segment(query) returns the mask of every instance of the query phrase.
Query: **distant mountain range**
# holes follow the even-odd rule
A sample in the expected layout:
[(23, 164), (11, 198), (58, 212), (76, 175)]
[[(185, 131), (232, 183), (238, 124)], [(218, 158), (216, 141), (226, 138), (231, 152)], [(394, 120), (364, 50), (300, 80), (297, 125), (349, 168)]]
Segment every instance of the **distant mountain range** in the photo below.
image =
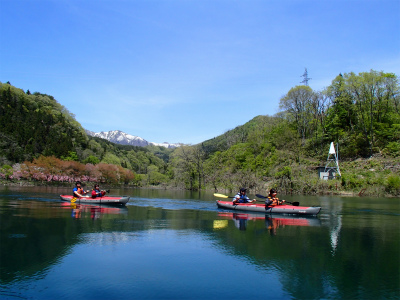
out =
[(85, 130), (88, 135), (105, 139), (113, 143), (125, 145), (142, 146), (140, 147), (150, 146), (148, 145), (161, 146), (167, 148), (175, 148), (183, 145), (179, 143), (171, 144), (167, 142), (161, 143), (148, 142), (148, 141), (140, 137), (131, 135), (118, 130), (103, 132), (96, 133), (88, 130)]

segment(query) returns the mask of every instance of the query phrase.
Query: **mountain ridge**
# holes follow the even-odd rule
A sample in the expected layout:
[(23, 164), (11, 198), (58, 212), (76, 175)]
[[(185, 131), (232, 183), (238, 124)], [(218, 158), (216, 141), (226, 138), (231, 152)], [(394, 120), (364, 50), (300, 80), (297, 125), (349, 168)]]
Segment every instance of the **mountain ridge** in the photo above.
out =
[(102, 131), (97, 133), (89, 130), (85, 130), (88, 135), (105, 139), (113, 143), (124, 145), (128, 145), (144, 147), (149, 146), (161, 146), (167, 148), (175, 148), (184, 145), (181, 143), (167, 143), (169, 142), (160, 143), (150, 142), (138, 136), (131, 135), (120, 130), (111, 130), (106, 132)]

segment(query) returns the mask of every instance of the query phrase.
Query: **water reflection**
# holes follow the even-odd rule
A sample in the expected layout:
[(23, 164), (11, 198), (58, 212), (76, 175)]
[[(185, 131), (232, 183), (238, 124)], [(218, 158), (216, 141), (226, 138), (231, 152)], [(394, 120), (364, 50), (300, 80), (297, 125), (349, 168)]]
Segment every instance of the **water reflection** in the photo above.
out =
[(85, 218), (90, 218), (94, 220), (102, 217), (102, 215), (106, 215), (111, 214), (111, 215), (126, 214), (128, 213), (128, 208), (124, 206), (115, 207), (115, 206), (100, 205), (84, 204), (80, 204), (65, 202), (61, 203), (61, 208), (71, 210), (71, 217), (76, 219)]
[(340, 234), (342, 227), (342, 220), (343, 202), (341, 199), (335, 198), (336, 201), (332, 201), (332, 197), (320, 197), (323, 207), (325, 207), (325, 214), (321, 217), (323, 217), (325, 222), (328, 226), (330, 231), (331, 246), (332, 250), (332, 256), (336, 253), (338, 246)]
[[(271, 235), (276, 235), (278, 228), (288, 226), (321, 226), (320, 220), (316, 217), (311, 216), (309, 217), (289, 215), (283, 215), (261, 214), (242, 213), (232, 212), (219, 212), (217, 217), (233, 220), (236, 228), (240, 230), (246, 230), (247, 228), (248, 221), (265, 220), (265, 227)], [(222, 224), (217, 222), (216, 224)], [(221, 226), (218, 227), (221, 228)]]
[(400, 201), (393, 199), (383, 199), (316, 197), (288, 199), (310, 205), (322, 205), (322, 213), (317, 217), (270, 215), (218, 210), (211, 196), (176, 195), (170, 198), (168, 193), (144, 191), (115, 191), (121, 194), (133, 195), (135, 200), (126, 207), (112, 207), (100, 205), (74, 204), (59, 201), (60, 190), (38, 190), (34, 193), (27, 191), (0, 191), (0, 297), (14, 294), (19, 298), (48, 299), (61, 294), (66, 298), (98, 298), (131, 299), (134, 294), (137, 298), (214, 299), (221, 297), (221, 286), (230, 286), (234, 274), (245, 274), (249, 281), (223, 291), (223, 298), (323, 299), (399, 299), (399, 256)]

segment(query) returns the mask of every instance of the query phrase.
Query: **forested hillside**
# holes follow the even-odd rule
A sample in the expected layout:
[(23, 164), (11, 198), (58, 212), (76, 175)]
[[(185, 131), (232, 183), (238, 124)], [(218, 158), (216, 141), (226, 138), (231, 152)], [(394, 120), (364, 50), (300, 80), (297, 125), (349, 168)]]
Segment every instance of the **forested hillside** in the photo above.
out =
[(27, 93), (10, 85), (0, 83), (0, 133), (1, 137), (0, 141), (1, 157), (2, 162), (8, 161), (15, 162), (19, 162), (25, 160), (32, 160), (36, 154), (41, 154), (47, 156), (54, 155), (58, 157), (65, 156), (75, 148), (82, 148), (87, 142), (86, 134), (81, 126), (67, 109), (61, 105), (51, 96), (36, 92), (33, 94)]
[[(236, 190), (240, 186), (245, 186), (257, 191), (277, 187), (282, 191), (298, 193), (316, 193), (330, 191), (348, 191), (371, 194), (400, 194), (399, 164), (400, 146), (400, 101), (398, 76), (388, 73), (371, 71), (358, 74), (351, 73), (337, 76), (329, 87), (321, 91), (314, 91), (308, 86), (296, 86), (280, 99), (281, 112), (274, 116), (259, 116), (244, 125), (229, 131), (222, 135), (194, 147), (182, 147), (173, 153), (171, 163), (176, 178), (188, 188), (195, 189), (206, 186), (218, 189)], [(342, 166), (342, 177), (335, 181), (324, 182), (318, 178), (316, 167), (326, 165), (329, 146), (332, 141), (339, 147), (339, 156)]]
[[(281, 111), (273, 116), (259, 115), (245, 124), (197, 145), (168, 149), (161, 147), (138, 147), (117, 145), (102, 139), (88, 137), (81, 126), (70, 113), (51, 96), (39, 93), (30, 94), (7, 84), (0, 84), (0, 131), (1, 138), (0, 158), (1, 174), (8, 179), (22, 178), (21, 173), (41, 169), (51, 175), (72, 174), (74, 178), (82, 176), (89, 176), (88, 180), (100, 180), (111, 183), (121, 183), (139, 186), (157, 186), (181, 188), (196, 190), (206, 189), (234, 191), (241, 186), (245, 186), (255, 193), (274, 187), (283, 192), (310, 194), (325, 192), (351, 192), (371, 194), (400, 195), (400, 99), (398, 75), (370, 70), (370, 72), (341, 74), (334, 78), (331, 85), (321, 91), (316, 91), (305, 85), (292, 87), (280, 100)], [(339, 152), (342, 176), (336, 180), (324, 181), (318, 178), (316, 168), (326, 164), (330, 142), (334, 142)], [(80, 165), (72, 168), (67, 162)], [(50, 165), (58, 165), (55, 172)]]
[[(165, 170), (170, 150), (160, 147), (139, 147), (114, 144), (103, 139), (87, 136), (83, 128), (75, 119), (74, 115), (56, 101), (54, 97), (46, 94), (25, 92), (9, 84), (0, 83), (0, 165), (3, 169), (3, 177), (12, 178), (11, 166), (16, 164), (14, 177), (37, 178), (44, 180), (59, 178), (63, 181), (68, 180), (73, 180), (82, 176), (88, 176), (92, 178), (100, 178), (104, 181), (114, 183), (133, 183), (140, 184), (143, 177), (130, 175), (128, 181), (121, 174), (127, 171), (138, 174), (147, 174), (148, 167)], [(116, 169), (111, 166), (118, 166), (122, 169)], [(103, 169), (104, 177), (99, 169)], [(23, 162), (23, 169), (19, 166)], [(106, 172), (105, 168), (112, 170)]]

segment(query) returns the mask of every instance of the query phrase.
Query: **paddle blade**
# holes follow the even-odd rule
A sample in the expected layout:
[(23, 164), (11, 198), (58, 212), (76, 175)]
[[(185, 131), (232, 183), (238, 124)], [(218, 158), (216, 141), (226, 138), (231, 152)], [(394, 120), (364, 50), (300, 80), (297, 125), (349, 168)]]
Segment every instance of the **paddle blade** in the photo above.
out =
[(213, 194), (215, 197), (224, 198), (229, 198), (229, 196), (222, 194), (215, 193)]
[(256, 194), (256, 197), (260, 198), (264, 198), (264, 199), (268, 197), (258, 194)]
[(71, 199), (71, 203), (75, 203), (76, 202), (76, 198), (75, 197)]
[(299, 202), (291, 202), (287, 201), (284, 203), (289, 204), (290, 204), (294, 206), (299, 206)]

